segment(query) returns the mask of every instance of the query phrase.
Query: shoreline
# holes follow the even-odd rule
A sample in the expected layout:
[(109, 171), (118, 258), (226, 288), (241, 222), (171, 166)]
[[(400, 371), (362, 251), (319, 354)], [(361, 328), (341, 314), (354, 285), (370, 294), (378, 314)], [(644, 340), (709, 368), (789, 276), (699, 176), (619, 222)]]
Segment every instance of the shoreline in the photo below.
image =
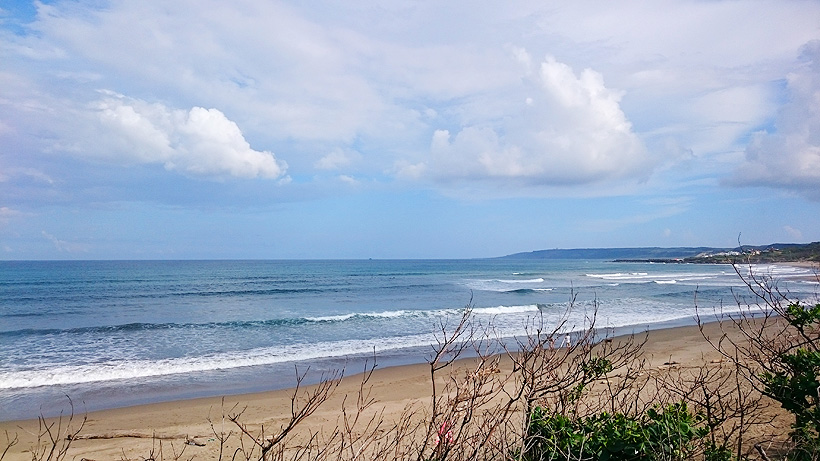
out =
[[(276, 427), (289, 416), (293, 388), (263, 392), (152, 403), (90, 412), (84, 415), (75, 404), (74, 426), (87, 416), (87, 421), (80, 435), (94, 438), (74, 440), (71, 447), (72, 455), (92, 459), (107, 459), (124, 455), (143, 456), (151, 450), (152, 436), (157, 436), (181, 445), (190, 437), (205, 445), (187, 447), (186, 455), (194, 455), (198, 458), (212, 458), (217, 447), (209, 419), (221, 425), (224, 415), (231, 409), (244, 408), (243, 419), (251, 425), (265, 424), (270, 427)], [(376, 368), (368, 384), (377, 407), (383, 409), (385, 419), (398, 418), (407, 405), (426, 405), (430, 394), (430, 369), (427, 363)], [(647, 341), (642, 350), (649, 369), (661, 369), (671, 364), (683, 367), (698, 366), (719, 360), (720, 356), (704, 339), (697, 324), (646, 331)], [(332, 428), (338, 421), (345, 396), (356, 394), (360, 388), (362, 373), (346, 375), (333, 395), (305, 424), (311, 428)], [(6, 460), (31, 459), (31, 453), (26, 451), (35, 444), (39, 420), (0, 421), (0, 433), (17, 434), (19, 442), (7, 455)], [(704, 324), (704, 333), (713, 337), (721, 334), (720, 323), (713, 321)], [(501, 356), (501, 370), (509, 366), (509, 360)], [(66, 424), (69, 414), (67, 410), (63, 415), (62, 426)], [(469, 363), (472, 358), (461, 358), (460, 364)], [(235, 429), (230, 422), (225, 421), (226, 429)], [(306, 386), (302, 390), (314, 389), (314, 385)], [(58, 420), (54, 418), (45, 418), (49, 422)], [(644, 337), (642, 332), (635, 337)]]
[[(286, 360), (239, 367), (230, 363), (225, 367), (185, 372), (187, 363), (182, 363), (170, 373), (161, 373), (142, 377), (60, 383), (57, 379), (45, 378), (45, 386), (4, 389), (0, 391), (0, 420), (19, 420), (43, 414), (47, 416), (59, 414), (61, 402), (66, 394), (71, 396), (83, 410), (93, 411), (165, 401), (173, 401), (220, 395), (235, 395), (290, 388), (295, 384), (294, 366), (298, 365), (300, 371), (304, 371), (309, 365), (311, 373), (306, 382), (314, 381), (322, 371), (330, 371), (345, 367), (357, 368), (367, 359), (372, 359), (372, 350), (341, 356), (318, 357), (308, 360)], [(689, 307), (686, 311), (670, 312), (654, 317), (654, 307), (650, 301), (644, 308), (649, 315), (645, 317), (632, 316), (627, 323), (620, 319), (612, 319), (606, 314), (598, 318), (599, 330), (610, 335), (642, 331), (694, 323), (694, 310)], [(424, 362), (430, 351), (430, 346), (409, 347), (378, 349), (377, 359), (381, 367)], [(815, 285), (819, 282), (816, 276), (807, 274), (814, 266), (810, 263), (791, 262), (776, 265), (782, 267), (801, 267), (798, 271), (790, 269), (781, 274), (782, 279)], [(676, 283), (673, 276), (672, 280), (663, 279), (655, 283)], [(599, 283), (609, 285), (609, 279), (602, 278)], [(716, 301), (704, 297), (707, 306)], [(691, 285), (685, 291), (693, 290), (693, 294), (698, 290)], [(595, 293), (595, 288), (589, 288), (588, 293)], [(691, 296), (686, 303), (696, 301)], [(589, 309), (590, 304), (580, 309)], [(638, 281), (644, 283), (653, 279)], [(644, 323), (635, 323), (637, 319)]]
[[(361, 354), (338, 358), (333, 357), (314, 360), (310, 363), (284, 362), (268, 369), (263, 367), (245, 367), (242, 374), (232, 373), (236, 380), (230, 383), (205, 388), (187, 387), (182, 383), (170, 388), (163, 385), (116, 381), (91, 391), (86, 391), (83, 384), (76, 386), (44, 386), (35, 390), (39, 396), (35, 402), (24, 402), (28, 410), (13, 409), (15, 402), (6, 405), (10, 414), (32, 414), (8, 418), (0, 413), (0, 424), (24, 421), (36, 421), (39, 415), (48, 419), (68, 414), (71, 408), (67, 397), (71, 397), (76, 414), (88, 414), (177, 402), (194, 401), (226, 397), (256, 396), (276, 392), (290, 392), (296, 386), (297, 374), (307, 373), (303, 386), (315, 385), (323, 374), (344, 370), (358, 374), (366, 362), (371, 364), (375, 358), (372, 353), (367, 355)], [(681, 317), (652, 323), (636, 324), (613, 327), (603, 326), (596, 328), (601, 334), (611, 338), (642, 335), (649, 332), (696, 326), (695, 316), (688, 315)], [(406, 367), (427, 366), (426, 361), (432, 349), (428, 346), (385, 351), (376, 354), (377, 371)], [(715, 314), (711, 309), (704, 317), (708, 317), (708, 323), (717, 321)], [(265, 379), (265, 376), (277, 376), (277, 380), (260, 382), (253, 379)], [(462, 360), (468, 360), (474, 357), (467, 353)], [(103, 402), (94, 401), (95, 396)], [(125, 404), (116, 404), (117, 399)]]

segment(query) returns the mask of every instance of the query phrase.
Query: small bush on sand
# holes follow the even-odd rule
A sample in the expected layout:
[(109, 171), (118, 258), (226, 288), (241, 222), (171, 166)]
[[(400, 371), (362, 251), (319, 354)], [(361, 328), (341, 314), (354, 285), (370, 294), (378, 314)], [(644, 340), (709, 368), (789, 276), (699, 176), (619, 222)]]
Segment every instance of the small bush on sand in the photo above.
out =
[(689, 459), (697, 450), (696, 443), (707, 435), (709, 428), (703, 425), (703, 416), (690, 411), (685, 402), (680, 402), (660, 408), (656, 406), (637, 416), (604, 412), (578, 419), (559, 414), (547, 414), (538, 406), (531, 416), (530, 432), (526, 435), (533, 440), (530, 451), (523, 459), (548, 461), (567, 460), (680, 460)]

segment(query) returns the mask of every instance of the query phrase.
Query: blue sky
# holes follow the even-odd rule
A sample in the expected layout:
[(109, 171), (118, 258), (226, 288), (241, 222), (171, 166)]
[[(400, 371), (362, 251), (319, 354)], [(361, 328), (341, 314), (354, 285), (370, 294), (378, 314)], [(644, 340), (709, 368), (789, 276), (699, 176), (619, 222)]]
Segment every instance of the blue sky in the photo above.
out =
[(1, 1), (0, 6), (0, 259), (355, 258), (454, 258), (495, 256), (536, 249), (644, 246), (732, 246), (737, 244), (820, 241), (820, 3), (813, 1), (756, 0), (572, 2), (395, 1), (383, 2), (280, 2), (268, 0)]

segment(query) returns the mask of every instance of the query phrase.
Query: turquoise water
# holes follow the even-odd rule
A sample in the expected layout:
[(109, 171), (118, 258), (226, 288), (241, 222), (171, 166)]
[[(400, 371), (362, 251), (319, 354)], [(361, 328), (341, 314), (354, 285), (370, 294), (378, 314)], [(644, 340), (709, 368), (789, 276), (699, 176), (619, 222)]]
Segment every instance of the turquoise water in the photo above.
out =
[[(439, 324), (457, 319), (465, 305), (472, 304), (475, 322), (492, 326), (498, 337), (522, 336), (533, 321), (554, 325), (572, 307), (566, 329), (580, 328), (597, 307), (597, 327), (639, 330), (669, 322), (691, 323), (695, 310), (695, 291), (700, 306), (708, 310), (721, 304), (732, 310), (736, 293), (744, 294), (743, 285), (731, 266), (623, 263), (605, 261), (497, 259), (493, 260), (369, 261), (76, 261), (0, 262), (0, 419), (16, 419), (57, 412), (69, 394), (82, 411), (172, 399), (266, 390), (293, 386), (296, 370), (310, 370), (310, 377), (342, 366), (358, 370), (358, 363), (375, 353), (379, 366), (425, 361)], [(786, 279), (809, 274), (810, 270), (781, 266), (759, 266), (757, 271)], [(796, 295), (813, 293), (817, 285), (795, 281), (790, 286)]]

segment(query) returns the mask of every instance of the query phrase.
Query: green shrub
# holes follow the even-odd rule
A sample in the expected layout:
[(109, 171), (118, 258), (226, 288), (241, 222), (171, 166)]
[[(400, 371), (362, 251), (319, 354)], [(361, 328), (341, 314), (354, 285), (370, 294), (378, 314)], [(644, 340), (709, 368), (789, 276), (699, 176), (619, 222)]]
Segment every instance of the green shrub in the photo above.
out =
[(689, 458), (696, 449), (696, 441), (707, 435), (709, 429), (701, 425), (702, 416), (691, 412), (683, 401), (663, 407), (654, 407), (637, 416), (605, 412), (574, 420), (562, 414), (550, 414), (540, 407), (536, 408), (530, 419), (527, 451), (523, 459), (533, 460), (679, 460)]
[(791, 303), (783, 316), (804, 340), (799, 347), (779, 353), (772, 357), (769, 370), (760, 374), (764, 387), (764, 393), (780, 403), (783, 408), (793, 414), (795, 418), (792, 428), (791, 437), (795, 448), (788, 458), (795, 460), (816, 460), (820, 451), (820, 352), (817, 338), (807, 332), (816, 331), (820, 324), (820, 304), (810, 307), (804, 307), (797, 303)]

